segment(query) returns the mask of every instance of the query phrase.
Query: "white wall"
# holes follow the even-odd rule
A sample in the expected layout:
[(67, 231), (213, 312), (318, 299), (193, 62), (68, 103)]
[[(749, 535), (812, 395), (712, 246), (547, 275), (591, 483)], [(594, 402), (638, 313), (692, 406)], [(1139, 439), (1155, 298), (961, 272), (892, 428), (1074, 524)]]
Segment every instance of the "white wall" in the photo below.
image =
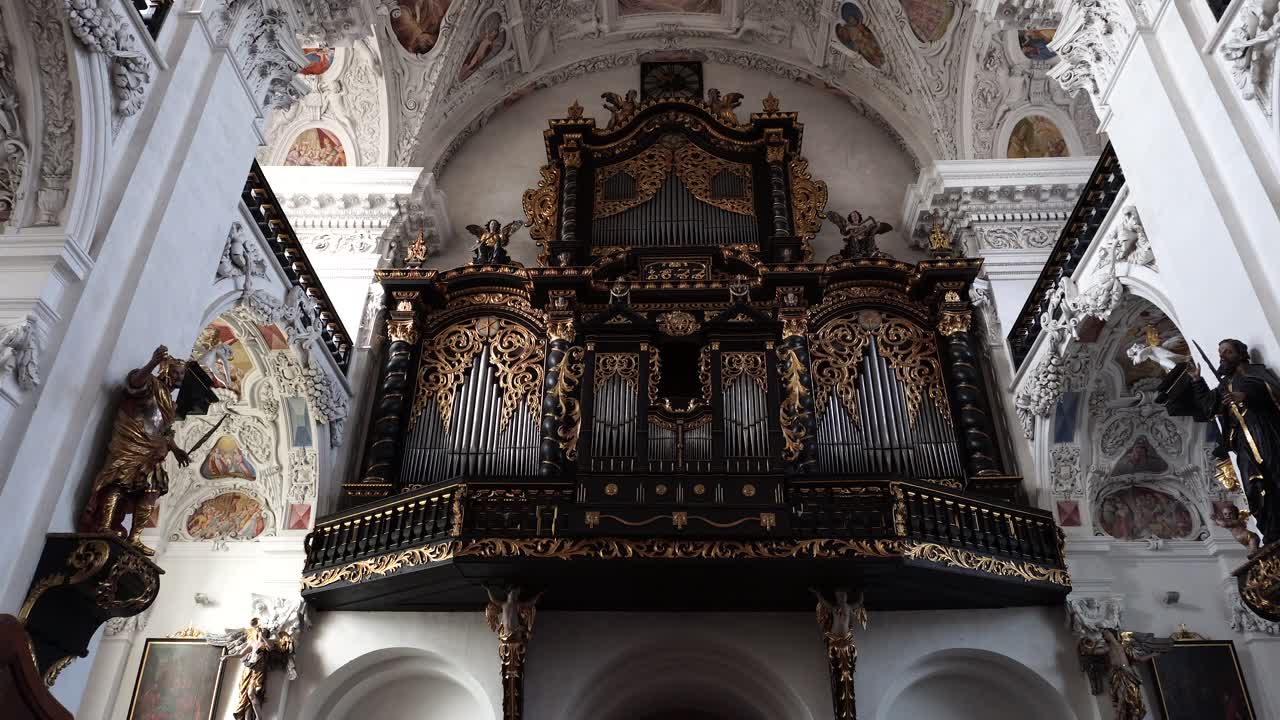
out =
[[(504, 220), (524, 218), (520, 199), (524, 191), (537, 185), (540, 167), (547, 162), (542, 133), (551, 118), (562, 118), (576, 99), (602, 128), (610, 117), (599, 99), (602, 92), (639, 88), (639, 68), (632, 66), (584, 76), (537, 92), (501, 112), (462, 146), (441, 174), (440, 185), (449, 198), (449, 213), (457, 234), (435, 261), (440, 267), (452, 267), (469, 261), (472, 236), (464, 230), (467, 224), (480, 224), (492, 217)], [(902, 215), (903, 189), (916, 178), (911, 158), (884, 132), (853, 110), (846, 99), (805, 85), (762, 74), (745, 72), (739, 68), (707, 63), (704, 67), (704, 86), (745, 95), (737, 116), (742, 120), (762, 109), (761, 101), (770, 91), (781, 100), (781, 110), (798, 112), (804, 126), (803, 155), (809, 159), (812, 177), (827, 182), (830, 195), (828, 208), (845, 213), (855, 209), (895, 225)], [(825, 222), (816, 244), (815, 258), (820, 261), (840, 250), (840, 236), (833, 226)], [(528, 265), (535, 264), (536, 248), (524, 230), (515, 236), (509, 249), (513, 258)], [(899, 228), (882, 239), (882, 248), (902, 259), (919, 258), (917, 251), (909, 250)]]

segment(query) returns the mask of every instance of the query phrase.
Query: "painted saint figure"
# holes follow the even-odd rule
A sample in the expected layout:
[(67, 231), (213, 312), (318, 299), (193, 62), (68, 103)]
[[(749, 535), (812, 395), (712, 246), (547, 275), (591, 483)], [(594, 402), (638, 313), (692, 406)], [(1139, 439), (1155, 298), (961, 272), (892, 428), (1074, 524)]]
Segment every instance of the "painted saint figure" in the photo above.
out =
[(115, 417), (105, 465), (95, 478), (92, 493), (79, 522), (81, 532), (113, 532), (124, 537), (123, 517), (131, 511), (134, 518), (127, 538), (142, 553), (152, 556), (155, 552), (142, 544), (139, 535), (154, 511), (157, 500), (169, 490), (169, 479), (163, 463), (171, 451), (182, 468), (190, 464), (190, 456), (174, 443), (173, 428), (177, 413), (173, 393), (181, 388), (186, 371), (185, 363), (170, 356), (164, 345), (155, 348), (149, 363), (128, 373), (125, 391), (126, 395), (120, 404)]
[(1280, 539), (1280, 382), (1265, 366), (1251, 362), (1247, 345), (1239, 340), (1225, 339), (1219, 345), (1218, 386), (1211, 390), (1202, 378), (1199, 366), (1192, 362), (1169, 375), (1156, 398), (1172, 416), (1190, 416), (1205, 423), (1216, 417), (1223, 431), (1213, 454), (1220, 460), (1228, 458), (1228, 451), (1234, 451), (1243, 476), (1248, 504), (1266, 544)]

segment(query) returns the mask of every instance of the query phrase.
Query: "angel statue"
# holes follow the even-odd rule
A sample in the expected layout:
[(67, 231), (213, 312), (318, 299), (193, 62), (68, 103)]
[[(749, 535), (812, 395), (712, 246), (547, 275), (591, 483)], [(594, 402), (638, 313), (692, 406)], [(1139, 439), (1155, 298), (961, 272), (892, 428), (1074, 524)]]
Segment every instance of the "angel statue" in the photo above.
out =
[[(520, 600), (521, 589), (517, 587), (510, 587), (504, 600), (495, 596), (491, 588), (485, 587), (489, 602), (485, 610), (485, 617), (490, 629), (497, 634), (505, 656), (508, 644), (518, 644), (521, 654), (531, 635), (536, 612), (535, 606), (542, 593), (529, 600)], [(507, 665), (507, 659), (504, 655), (502, 664)]]
[(512, 234), (523, 226), (524, 222), (520, 220), (513, 221), (503, 226), (496, 219), (491, 219), (483, 226), (471, 224), (467, 226), (467, 230), (477, 237), (477, 241), (473, 251), (474, 255), (472, 264), (511, 264), (511, 259), (505, 249)]
[(29, 390), (39, 384), (40, 380), (38, 369), (39, 335), (36, 316), (32, 313), (20, 322), (0, 328), (0, 377), (13, 371), (20, 389)]
[(1168, 339), (1162, 341), (1156, 328), (1149, 324), (1145, 330), (1144, 341), (1133, 344), (1126, 351), (1127, 356), (1135, 366), (1149, 360), (1161, 366), (1166, 372), (1175, 368), (1178, 364), (1187, 362), (1190, 358), (1185, 352), (1188, 348), (1186, 342), (1180, 334), (1176, 334)]
[(223, 648), (222, 658), (239, 657), (244, 667), (238, 682), (236, 702), (232, 714), (235, 720), (262, 720), (264, 715), (262, 707), (266, 699), (266, 672), (276, 669), (285, 669), (288, 680), (296, 679), (297, 673), (294, 658), (297, 636), (309, 623), (303, 598), (276, 598), (254, 595), (254, 615), (249, 626), (241, 629), (230, 629), (224, 634), (209, 635), (209, 644)]
[(827, 259), (831, 262), (843, 259), (853, 259), (889, 256), (879, 250), (876, 243), (876, 236), (891, 231), (892, 226), (869, 216), (865, 218), (856, 210), (849, 213), (847, 218), (834, 211), (827, 211), (826, 218), (836, 226), (844, 237), (844, 246), (840, 253)]
[(741, 93), (730, 93), (722, 96), (718, 89), (712, 88), (707, 90), (707, 103), (716, 119), (727, 125), (734, 126), (740, 125), (735, 110), (741, 103), (744, 97)]
[(92, 493), (79, 520), (80, 532), (111, 532), (124, 537), (123, 517), (132, 511), (133, 517), (128, 539), (137, 550), (148, 556), (155, 552), (141, 543), (140, 534), (154, 510), (156, 501), (169, 490), (169, 477), (164, 465), (168, 455), (172, 453), (181, 467), (190, 465), (190, 455), (174, 442), (174, 425), (179, 412), (172, 394), (181, 388), (187, 371), (186, 363), (170, 356), (165, 346), (161, 345), (154, 350), (149, 363), (128, 373), (125, 389), (125, 396), (119, 405), (113, 423), (106, 463), (94, 480)]
[(638, 93), (634, 89), (626, 92), (625, 97), (613, 92), (602, 93), (601, 97), (605, 102), (604, 107), (612, 113), (606, 129), (611, 130), (624, 122), (635, 113), (638, 107)]
[(858, 591), (851, 601), (846, 590), (837, 590), (834, 594), (834, 602), (828, 601), (817, 589), (809, 588), (817, 598), (816, 614), (818, 623), (823, 632), (828, 652), (829, 669), (835, 707), (835, 717), (839, 720), (856, 718), (856, 709), (854, 705), (854, 676), (857, 654), (853, 631), (853, 623), (857, 622), (863, 630), (868, 626), (863, 593)]
[(1109, 628), (1101, 630), (1102, 643), (1082, 639), (1080, 645), (1081, 653), (1106, 657), (1109, 667), (1108, 676), (1111, 700), (1115, 711), (1115, 720), (1143, 720), (1147, 715), (1141, 687), (1143, 679), (1131, 663), (1145, 661), (1172, 649), (1174, 641), (1168, 638), (1158, 638), (1150, 633), (1139, 633)]

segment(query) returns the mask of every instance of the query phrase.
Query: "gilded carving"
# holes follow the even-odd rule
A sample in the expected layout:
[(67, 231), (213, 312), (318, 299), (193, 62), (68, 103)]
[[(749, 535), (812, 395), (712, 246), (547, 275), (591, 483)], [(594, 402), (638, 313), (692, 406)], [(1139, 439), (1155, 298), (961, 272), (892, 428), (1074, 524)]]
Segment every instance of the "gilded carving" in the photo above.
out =
[[(673, 172), (685, 188), (700, 201), (727, 211), (742, 215), (754, 215), (752, 175), (750, 166), (721, 159), (701, 149), (682, 136), (669, 135), (656, 144), (625, 160), (600, 168), (595, 174), (595, 199), (594, 214), (597, 219), (608, 217), (642, 205), (654, 198)], [(605, 186), (607, 181), (620, 173), (628, 175), (635, 183), (635, 192), (630, 197), (610, 200), (606, 200)], [(728, 197), (713, 192), (712, 180), (723, 172), (737, 177), (743, 187), (740, 195)]]
[(699, 321), (692, 315), (683, 311), (673, 311), (659, 315), (657, 324), (660, 330), (666, 334), (675, 337), (688, 335), (698, 331), (700, 327)]
[(765, 354), (760, 352), (722, 352), (721, 357), (721, 369), (722, 391), (726, 391), (740, 378), (745, 377), (750, 379), (763, 391), (767, 391)]
[(779, 408), (779, 418), (784, 440), (783, 457), (786, 462), (795, 463), (801, 458), (808, 435), (803, 419), (806, 412), (802, 402), (810, 394), (801, 378), (801, 362), (794, 349), (790, 347), (778, 348), (779, 366), (782, 388), (782, 401)]
[(613, 377), (618, 377), (633, 387), (637, 386), (638, 378), (638, 355), (634, 353), (596, 353), (595, 359), (593, 388), (598, 391), (603, 384)]
[(538, 260), (539, 264), (545, 266), (550, 258), (549, 244), (555, 240), (556, 217), (559, 210), (560, 171), (555, 164), (548, 164), (541, 167), (539, 183), (536, 188), (525, 191), (522, 198), (522, 205), (530, 235), (540, 249)]
[(942, 311), (939, 320), (937, 328), (939, 333), (946, 336), (969, 332), (971, 325), (971, 312), (967, 310), (961, 311)]
[(934, 336), (906, 319), (887, 315), (875, 310), (862, 310), (855, 315), (836, 319), (824, 325), (811, 339), (814, 381), (819, 390), (815, 405), (818, 415), (822, 415), (827, 398), (834, 393), (855, 422), (860, 422), (855, 393), (859, 365), (872, 336), (876, 337), (878, 350), (904, 387), (909, 423), (915, 424), (926, 396), (932, 401), (945, 421), (950, 422), (950, 415)]
[(806, 261), (811, 259), (812, 250), (808, 243), (818, 234), (824, 216), (828, 199), (828, 190), (825, 182), (813, 179), (809, 171), (809, 161), (804, 158), (796, 158), (790, 163), (793, 218), (797, 234), (806, 240)]
[(542, 385), (543, 346), (541, 341), (532, 331), (520, 324), (501, 318), (486, 316), (456, 323), (435, 334), (424, 347), (410, 423), (410, 429), (433, 398), (445, 430), (450, 430), (455, 395), (476, 358), (485, 347), (489, 349), (489, 361), (494, 365), (502, 396), (499, 432), (505, 431), (519, 404), (524, 400), (530, 413), (537, 418), (540, 407), (538, 402)]
[(579, 401), (573, 396), (582, 377), (585, 365), (584, 360), (585, 353), (582, 347), (571, 347), (564, 354), (560, 364), (556, 386), (551, 391), (557, 402), (558, 443), (565, 459), (570, 462), (576, 459), (576, 452), (580, 434), (582, 418)]
[(662, 538), (542, 538), (484, 538), (472, 540), (455, 540), (385, 555), (306, 575), (302, 580), (303, 590), (324, 587), (338, 582), (357, 583), (410, 568), (460, 557), (617, 560), (622, 559), (767, 559), (904, 558), (1019, 578), (1028, 582), (1045, 582), (1070, 588), (1070, 579), (1067, 571), (1024, 562), (1005, 560), (929, 543), (891, 539), (859, 539), (827, 538), (796, 540), (709, 540)]

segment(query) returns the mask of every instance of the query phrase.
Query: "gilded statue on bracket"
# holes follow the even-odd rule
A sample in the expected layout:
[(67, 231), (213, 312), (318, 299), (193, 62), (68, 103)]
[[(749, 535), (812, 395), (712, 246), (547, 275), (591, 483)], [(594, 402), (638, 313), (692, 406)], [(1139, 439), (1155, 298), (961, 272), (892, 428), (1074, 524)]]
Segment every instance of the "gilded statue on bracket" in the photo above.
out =
[(509, 242), (511, 235), (525, 225), (521, 220), (512, 221), (504, 226), (497, 219), (491, 219), (483, 226), (471, 224), (467, 226), (467, 230), (477, 238), (473, 251), (474, 255), (472, 264), (511, 264), (511, 259), (505, 248)]
[(1108, 664), (1107, 676), (1110, 686), (1110, 696), (1115, 712), (1115, 720), (1143, 720), (1146, 716), (1146, 707), (1143, 697), (1141, 676), (1132, 663), (1148, 660), (1173, 648), (1174, 640), (1166, 638), (1159, 638), (1149, 633), (1139, 633), (1104, 627), (1101, 631), (1102, 642), (1085, 639), (1080, 642), (1081, 655), (1105, 656)]
[(296, 679), (297, 673), (294, 659), (297, 635), (308, 625), (305, 601), (301, 598), (276, 598), (254, 595), (254, 616), (247, 627), (208, 636), (209, 644), (223, 648), (223, 658), (238, 657), (244, 666), (238, 682), (236, 699), (232, 714), (235, 720), (264, 720), (263, 705), (266, 699), (266, 672), (276, 669), (284, 669), (289, 680)]
[(186, 363), (170, 356), (166, 347), (162, 345), (156, 348), (147, 364), (130, 372), (127, 377), (124, 399), (120, 403), (114, 419), (106, 463), (94, 480), (92, 493), (79, 520), (80, 532), (111, 532), (125, 537), (123, 521), (126, 514), (132, 513), (132, 523), (127, 538), (142, 554), (153, 555), (154, 551), (142, 544), (139, 538), (143, 528), (154, 513), (156, 502), (169, 490), (169, 478), (163, 464), (171, 452), (180, 466), (185, 467), (191, 463), (190, 455), (174, 442), (174, 424), (178, 417), (178, 406), (172, 394), (182, 387), (187, 371)]
[(835, 716), (836, 720), (856, 720), (856, 708), (854, 692), (854, 674), (856, 670), (857, 649), (854, 639), (854, 622), (858, 623), (863, 630), (868, 626), (863, 592), (858, 592), (851, 598), (846, 590), (834, 591), (834, 601), (828, 601), (820, 591), (810, 588), (811, 592), (817, 597), (816, 615), (827, 647)]
[(885, 253), (881, 252), (877, 245), (876, 236), (889, 232), (893, 228), (890, 224), (878, 221), (874, 217), (868, 216), (864, 218), (857, 210), (851, 212), (845, 217), (834, 211), (827, 211), (826, 218), (838, 228), (844, 239), (844, 246), (840, 253), (829, 258), (828, 263), (844, 259), (853, 259), (883, 257), (890, 257)]

